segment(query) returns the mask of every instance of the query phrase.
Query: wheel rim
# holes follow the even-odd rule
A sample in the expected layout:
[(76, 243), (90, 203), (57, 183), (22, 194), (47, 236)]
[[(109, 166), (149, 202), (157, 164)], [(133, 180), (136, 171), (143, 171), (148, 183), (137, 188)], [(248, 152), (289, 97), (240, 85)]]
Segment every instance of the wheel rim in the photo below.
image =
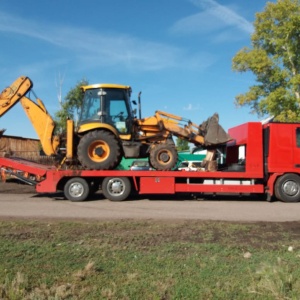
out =
[(75, 182), (71, 184), (69, 188), (69, 194), (73, 197), (75, 198), (80, 197), (82, 196), (84, 192), (84, 188), (83, 185), (77, 182)]
[(101, 162), (107, 159), (110, 154), (110, 148), (108, 144), (106, 142), (102, 141), (96, 141), (92, 143), (91, 143), (88, 149), (88, 154), (91, 160), (95, 161), (96, 162)]
[(287, 181), (283, 184), (282, 188), (283, 192), (287, 195), (290, 196), (294, 196), (298, 194), (299, 192), (299, 188), (298, 184), (294, 181)]
[(171, 151), (167, 150), (168, 149), (164, 149), (160, 151), (159, 150), (157, 157), (158, 157), (158, 161), (161, 165), (165, 165), (168, 164), (172, 157), (172, 155)]
[(108, 189), (107, 189), (110, 195), (117, 196), (121, 195), (123, 194), (125, 190), (125, 186), (124, 182), (120, 179), (110, 179), (108, 183)]

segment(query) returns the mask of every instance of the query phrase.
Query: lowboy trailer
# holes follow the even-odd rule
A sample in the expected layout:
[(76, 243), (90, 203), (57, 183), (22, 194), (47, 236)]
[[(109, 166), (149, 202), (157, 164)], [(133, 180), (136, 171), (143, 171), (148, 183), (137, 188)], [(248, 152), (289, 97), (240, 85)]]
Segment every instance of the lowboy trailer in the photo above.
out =
[(270, 201), (274, 198), (286, 202), (300, 202), (300, 123), (274, 123), (248, 122), (232, 128), (228, 132), (232, 140), (220, 149), (225, 158), (225, 163), (219, 164), (216, 171), (201, 170), (197, 171), (159, 171), (155, 170), (143, 171), (64, 169), (60, 169), (54, 166), (47, 166), (19, 159), (7, 158), (0, 158), (0, 166), (3, 177), (8, 173), (14, 174), (17, 178), (35, 186), (37, 193), (52, 193), (63, 190), (66, 198), (72, 201), (84, 201), (101, 187), (103, 195), (108, 199), (114, 201), (121, 201), (130, 197), (131, 192), (135, 191), (139, 194), (163, 194), (192, 193), (196, 195), (204, 193), (224, 193), (241, 195), (246, 194), (258, 194), (265, 195), (266, 200)]

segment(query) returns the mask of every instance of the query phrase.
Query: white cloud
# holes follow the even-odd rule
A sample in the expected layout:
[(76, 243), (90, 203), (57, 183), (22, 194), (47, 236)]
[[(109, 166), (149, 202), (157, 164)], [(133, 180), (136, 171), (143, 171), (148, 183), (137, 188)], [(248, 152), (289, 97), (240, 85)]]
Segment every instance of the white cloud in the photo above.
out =
[(188, 105), (183, 107), (183, 110), (188, 111), (200, 110), (198, 109), (200, 108), (199, 105), (196, 105), (196, 106), (190, 103)]
[(35, 39), (65, 50), (75, 59), (88, 69), (92, 67), (96, 68), (102, 65), (122, 65), (126, 67), (141, 70), (160, 70), (168, 68), (177, 68), (182, 66), (197, 69), (203, 69), (213, 62), (211, 55), (204, 53), (195, 55), (189, 51), (179, 47), (171, 46), (167, 44), (144, 40), (118, 33), (113, 33), (97, 32), (87, 28), (73, 27), (69, 27), (58, 24), (39, 23), (18, 17), (0, 11), (0, 32), (11, 33)]
[[(233, 28), (238, 30), (247, 34), (251, 34), (253, 31), (253, 27), (252, 23), (248, 21), (243, 17), (231, 9), (225, 6), (220, 4), (214, 0), (188, 0), (193, 4), (202, 10), (201, 12), (187, 17), (180, 20), (175, 23), (171, 28), (171, 33), (182, 34), (199, 34), (215, 32), (213, 37), (218, 37), (217, 31), (221, 31), (228, 28)], [(227, 34), (227, 38), (230, 38)]]
[(218, 19), (225, 24), (230, 26), (234, 26), (247, 33), (252, 33), (253, 29), (253, 27), (252, 23), (248, 21), (243, 17), (238, 14), (234, 11), (227, 7), (218, 3), (217, 1), (213, 0), (190, 0), (193, 4), (201, 8), (203, 8), (207, 10), (207, 12), (214, 16)]

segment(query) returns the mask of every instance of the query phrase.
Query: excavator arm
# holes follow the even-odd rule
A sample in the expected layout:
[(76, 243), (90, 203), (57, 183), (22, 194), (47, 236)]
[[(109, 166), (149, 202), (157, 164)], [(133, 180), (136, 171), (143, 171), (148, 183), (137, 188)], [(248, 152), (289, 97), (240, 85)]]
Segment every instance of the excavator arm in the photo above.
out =
[(33, 85), (30, 79), (26, 77), (22, 76), (23, 77), (20, 77), (16, 80), (8, 87), (4, 89), (0, 95), (0, 117), (2, 116), (9, 110), (25, 95), (30, 91)]
[(8, 87), (4, 89), (0, 95), (0, 117), (4, 115), (8, 111), (17, 103), (20, 102), (25, 112), (32, 124), (40, 140), (43, 150), (46, 155), (54, 155), (57, 153), (57, 149), (60, 143), (59, 137), (53, 135), (55, 127), (55, 124), (52, 118), (47, 111), (42, 101), (37, 98), (35, 102), (29, 98), (25, 96), (32, 88), (33, 84), (29, 78), (24, 76), (21, 76), (16, 80)]
[(209, 118), (200, 125), (195, 124), (189, 120), (183, 118), (166, 112), (156, 111), (154, 116), (148, 118), (137, 120), (139, 130), (143, 133), (142, 139), (155, 140), (164, 139), (170, 134), (174, 135), (182, 139), (184, 139), (196, 145), (211, 146), (215, 146), (226, 143), (231, 140), (230, 136), (225, 131), (219, 124), (219, 116), (216, 114)]

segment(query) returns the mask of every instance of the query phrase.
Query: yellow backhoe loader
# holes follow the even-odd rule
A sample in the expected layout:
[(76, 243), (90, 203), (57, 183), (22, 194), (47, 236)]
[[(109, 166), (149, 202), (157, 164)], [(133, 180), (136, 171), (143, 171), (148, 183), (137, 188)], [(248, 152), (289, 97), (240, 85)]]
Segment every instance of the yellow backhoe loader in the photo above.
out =
[[(85, 169), (103, 170), (114, 169), (120, 162), (123, 156), (127, 158), (140, 158), (149, 157), (149, 161), (152, 167), (158, 170), (171, 170), (176, 165), (178, 156), (172, 136), (187, 140), (197, 146), (202, 146), (213, 149), (231, 139), (219, 124), (219, 118), (217, 113), (199, 126), (181, 117), (157, 110), (153, 116), (142, 119), (139, 108), (139, 118), (136, 117), (136, 109), (132, 110), (130, 98), (131, 94), (130, 86), (111, 84), (96, 84), (82, 87), (84, 94), (79, 122), (76, 129), (72, 120), (67, 120), (67, 130), (65, 140), (66, 151), (65, 162), (78, 163)], [(16, 104), (20, 102), (37, 133), (44, 151), (46, 155), (57, 155), (63, 142), (60, 137), (54, 135), (55, 123), (47, 111), (42, 101), (36, 97), (36, 102), (29, 98), (28, 94), (32, 91), (33, 83), (28, 77), (21, 76), (12, 85), (3, 90), (0, 96), (0, 117)], [(140, 109), (140, 96), (138, 105)]]

